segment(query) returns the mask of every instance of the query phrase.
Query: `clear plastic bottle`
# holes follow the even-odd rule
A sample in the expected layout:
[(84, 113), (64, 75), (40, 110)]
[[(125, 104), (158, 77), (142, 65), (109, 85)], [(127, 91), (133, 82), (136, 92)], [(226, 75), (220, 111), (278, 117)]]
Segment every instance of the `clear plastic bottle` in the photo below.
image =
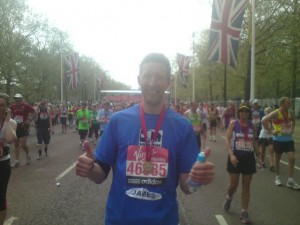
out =
[[(187, 183), (189, 188), (189, 191), (192, 193), (196, 191), (201, 185), (201, 183), (194, 182), (191, 178), (189, 178)], [(205, 156), (204, 152), (200, 152), (198, 155), (196, 163), (204, 163), (206, 159)]]

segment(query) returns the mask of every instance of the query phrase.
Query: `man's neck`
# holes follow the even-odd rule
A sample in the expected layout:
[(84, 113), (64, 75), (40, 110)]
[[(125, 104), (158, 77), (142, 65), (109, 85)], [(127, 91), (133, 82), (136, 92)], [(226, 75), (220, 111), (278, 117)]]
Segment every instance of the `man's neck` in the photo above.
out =
[(280, 110), (282, 111), (280, 112), (287, 113), (288, 111), (288, 109), (287, 109), (283, 107), (282, 106)]
[(198, 113), (197, 112), (197, 110), (195, 109), (191, 109), (191, 112), (194, 114)]
[(248, 124), (248, 119), (240, 119), (240, 124), (244, 126), (247, 126)]
[(158, 105), (153, 105), (145, 104), (143, 101), (142, 105), (143, 103), (144, 112), (148, 114), (160, 114), (164, 105), (164, 102), (162, 102)]

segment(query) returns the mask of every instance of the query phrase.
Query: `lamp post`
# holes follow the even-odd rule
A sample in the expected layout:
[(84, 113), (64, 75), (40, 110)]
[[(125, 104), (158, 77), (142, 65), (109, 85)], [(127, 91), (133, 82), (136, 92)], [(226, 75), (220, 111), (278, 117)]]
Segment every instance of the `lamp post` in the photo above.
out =
[(87, 99), (87, 82), (85, 79), (84, 84), (84, 101), (88, 100)]

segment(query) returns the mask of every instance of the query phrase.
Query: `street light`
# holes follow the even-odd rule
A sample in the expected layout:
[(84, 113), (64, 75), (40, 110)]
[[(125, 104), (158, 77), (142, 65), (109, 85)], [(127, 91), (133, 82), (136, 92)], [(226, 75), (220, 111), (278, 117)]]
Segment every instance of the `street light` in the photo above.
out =
[(84, 84), (84, 101), (88, 100), (87, 99), (87, 82), (85, 79)]

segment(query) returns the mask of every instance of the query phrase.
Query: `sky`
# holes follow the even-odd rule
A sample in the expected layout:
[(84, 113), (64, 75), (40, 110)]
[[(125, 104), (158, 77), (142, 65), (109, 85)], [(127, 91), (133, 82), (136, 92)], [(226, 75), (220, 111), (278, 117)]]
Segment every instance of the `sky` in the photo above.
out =
[(175, 59), (177, 53), (188, 55), (192, 54), (193, 33), (210, 28), (212, 0), (50, 0), (27, 0), (28, 5), (33, 11), (46, 17), (52, 25), (69, 34), (71, 42), (75, 49), (79, 54), (94, 58), (97, 63), (114, 79), (128, 85), (134, 89), (138, 88), (137, 78), (139, 65), (144, 56), (152, 52), (159, 52), (165, 54), (171, 61)]

